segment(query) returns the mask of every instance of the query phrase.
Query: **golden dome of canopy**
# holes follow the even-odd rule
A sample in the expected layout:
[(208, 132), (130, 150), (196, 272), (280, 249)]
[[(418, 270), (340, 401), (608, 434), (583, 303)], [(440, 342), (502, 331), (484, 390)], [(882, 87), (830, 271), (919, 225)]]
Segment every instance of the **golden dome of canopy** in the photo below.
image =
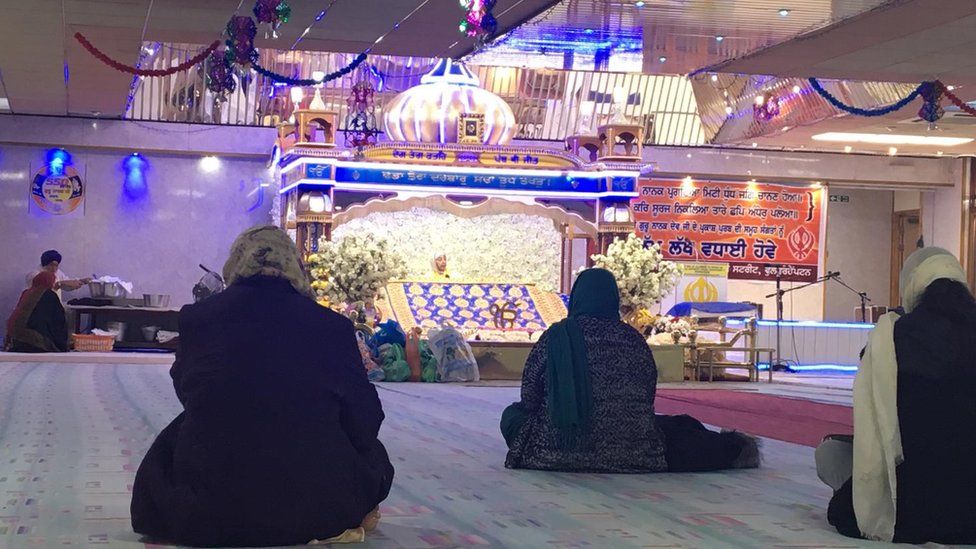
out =
[(504, 145), (511, 142), (515, 128), (515, 118), (512, 110), (505, 101), (493, 93), (480, 87), (478, 79), (463, 65), (448, 59), (442, 59), (421, 79), (421, 83), (399, 94), (385, 107), (384, 120), (385, 130), (388, 138), (395, 141), (435, 143), (458, 143), (458, 120), (462, 114), (484, 114), (484, 130), (481, 137), (481, 143), (493, 145)]

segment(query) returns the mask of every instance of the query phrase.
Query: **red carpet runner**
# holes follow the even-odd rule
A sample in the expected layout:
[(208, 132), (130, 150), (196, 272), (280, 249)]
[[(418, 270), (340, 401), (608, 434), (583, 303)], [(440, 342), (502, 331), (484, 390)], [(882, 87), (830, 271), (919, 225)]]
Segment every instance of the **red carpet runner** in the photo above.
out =
[(655, 403), (655, 413), (671, 415), (688, 414), (709, 425), (741, 431), (755, 435), (815, 447), (826, 434), (853, 434), (852, 407), (828, 404), (755, 393), (716, 389), (662, 389), (657, 392)]

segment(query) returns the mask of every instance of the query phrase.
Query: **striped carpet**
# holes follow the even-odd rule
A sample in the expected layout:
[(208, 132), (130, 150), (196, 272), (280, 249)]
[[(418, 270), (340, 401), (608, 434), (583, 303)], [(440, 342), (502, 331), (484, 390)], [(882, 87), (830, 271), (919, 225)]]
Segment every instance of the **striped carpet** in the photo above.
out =
[[(388, 418), (380, 435), (395, 460), (397, 476), (378, 532), (364, 547), (400, 548), (495, 547), (599, 548), (658, 547), (869, 547), (836, 534), (825, 524), (824, 511), (830, 491), (816, 480), (810, 448), (768, 439), (765, 446), (766, 466), (758, 470), (703, 474), (670, 474), (627, 476), (556, 474), (503, 469), (505, 448), (496, 425), (503, 407), (517, 397), (518, 388), (386, 383), (379, 388)], [(164, 365), (0, 363), (0, 547), (144, 547), (129, 528), (128, 502), (135, 469), (155, 434), (180, 411)]]

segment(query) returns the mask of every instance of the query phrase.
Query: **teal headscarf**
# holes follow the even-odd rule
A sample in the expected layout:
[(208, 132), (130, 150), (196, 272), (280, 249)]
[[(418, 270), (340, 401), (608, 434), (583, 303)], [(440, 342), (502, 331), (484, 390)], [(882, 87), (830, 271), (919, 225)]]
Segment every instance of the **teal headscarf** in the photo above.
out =
[(578, 276), (571, 293), (568, 318), (549, 327), (548, 333), (547, 354), (548, 407), (551, 420), (558, 433), (558, 444), (564, 448), (572, 447), (578, 439), (588, 428), (593, 405), (593, 395), (586, 349), (582, 331), (577, 320), (580, 315), (620, 320), (620, 303), (618, 286), (612, 274), (604, 269), (593, 268), (584, 271)]

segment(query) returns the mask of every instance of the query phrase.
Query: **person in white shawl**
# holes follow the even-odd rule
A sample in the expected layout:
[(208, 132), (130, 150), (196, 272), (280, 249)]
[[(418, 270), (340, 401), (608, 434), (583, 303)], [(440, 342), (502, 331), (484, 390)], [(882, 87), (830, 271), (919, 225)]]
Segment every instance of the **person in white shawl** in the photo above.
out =
[[(899, 353), (896, 357), (895, 323), (900, 320), (897, 313), (888, 313), (878, 321), (864, 350), (854, 386), (854, 441), (835, 438), (827, 439), (816, 452), (818, 475), (838, 492), (849, 481), (857, 529), (864, 538), (889, 542), (895, 540), (899, 497), (897, 467), (903, 463), (905, 454), (902, 444), (902, 430), (899, 424), (898, 382), (900, 369), (898, 359), (902, 354), (903, 345), (899, 343)], [(918, 250), (907, 259), (900, 278), (901, 303), (906, 315), (915, 310), (924, 293), (935, 281), (943, 279), (960, 283), (963, 287), (955, 290), (969, 296), (965, 272), (954, 256), (944, 249), (931, 247)], [(834, 515), (830, 521), (843, 533), (843, 529)], [(832, 501), (832, 514), (837, 514)]]

